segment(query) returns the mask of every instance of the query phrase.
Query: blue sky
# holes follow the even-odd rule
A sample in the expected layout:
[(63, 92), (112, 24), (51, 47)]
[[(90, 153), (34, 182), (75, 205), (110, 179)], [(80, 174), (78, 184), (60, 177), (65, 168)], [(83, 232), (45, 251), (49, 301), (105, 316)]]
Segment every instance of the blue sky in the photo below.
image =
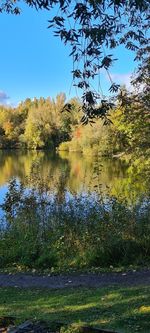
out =
[[(49, 96), (54, 97), (60, 92), (65, 92), (68, 98), (72, 80), (71, 72), (72, 68), (72, 60), (69, 56), (69, 47), (66, 47), (58, 38), (54, 37), (52, 31), (47, 29), (50, 13), (46, 11), (42, 11), (38, 12), (34, 9), (23, 6), (23, 10), (20, 16), (15, 16), (2, 13), (0, 16), (0, 29), (1, 33), (0, 48), (0, 103), (17, 105), (17, 103), (28, 97), (32, 98), (41, 96), (45, 97)], [(129, 78), (135, 67), (135, 63), (133, 62), (134, 56), (131, 51), (127, 51), (122, 47), (115, 51), (115, 56), (118, 60), (110, 71), (113, 78), (116, 82), (129, 85)], [(107, 94), (107, 90), (110, 84), (107, 77), (106, 73), (102, 73), (101, 83), (104, 93)], [(76, 92), (73, 86), (69, 97), (76, 96)], [(94, 85), (96, 89), (96, 81)]]

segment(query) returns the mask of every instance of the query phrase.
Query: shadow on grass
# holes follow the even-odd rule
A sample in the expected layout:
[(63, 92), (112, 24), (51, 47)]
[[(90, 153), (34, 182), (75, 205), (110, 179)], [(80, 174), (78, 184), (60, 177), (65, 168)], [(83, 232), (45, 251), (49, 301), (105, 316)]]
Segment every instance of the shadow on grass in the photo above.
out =
[(75, 323), (81, 323), (104, 328), (115, 329), (121, 332), (125, 332), (129, 333), (134, 332), (150, 333), (150, 304), (149, 287), (120, 288), (116, 287), (110, 287), (112, 288), (94, 289), (82, 289), (84, 288), (59, 290), (54, 291), (48, 290), (30, 289), (6, 288), (0, 289), (0, 315), (13, 315), (18, 316), (22, 320), (31, 318), (44, 319), (51, 321), (56, 321), (70, 324)]

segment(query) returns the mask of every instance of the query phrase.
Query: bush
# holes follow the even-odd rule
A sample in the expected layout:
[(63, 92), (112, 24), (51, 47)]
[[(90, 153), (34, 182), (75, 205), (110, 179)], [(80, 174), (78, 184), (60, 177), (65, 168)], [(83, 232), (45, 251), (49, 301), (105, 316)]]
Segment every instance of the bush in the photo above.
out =
[(36, 268), (41, 269), (50, 269), (56, 267), (57, 267), (58, 259), (57, 257), (57, 253), (53, 252), (43, 252), (35, 262), (35, 264), (34, 264)]
[(65, 141), (67, 142), (63, 142), (59, 145), (58, 150), (61, 151), (69, 151), (69, 148), (70, 142)]

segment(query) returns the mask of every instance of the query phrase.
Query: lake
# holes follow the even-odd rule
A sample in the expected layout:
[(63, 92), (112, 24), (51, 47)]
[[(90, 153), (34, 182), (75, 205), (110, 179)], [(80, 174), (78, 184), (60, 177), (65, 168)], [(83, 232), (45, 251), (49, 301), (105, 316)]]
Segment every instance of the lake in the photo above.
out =
[[(0, 267), (5, 268), (12, 267), (18, 271), (26, 269), (46, 269), (58, 272), (68, 269), (76, 269), (94, 267), (107, 267), (120, 265), (147, 264), (150, 252), (149, 211), (148, 190), (149, 184), (146, 169), (143, 171), (144, 164), (130, 161), (124, 161), (114, 158), (109, 159), (73, 153), (67, 154), (63, 152), (52, 154), (47, 151), (29, 151), (23, 152), (17, 151), (0, 151), (0, 200), (4, 203), (0, 215)], [(7, 198), (3, 200), (8, 187)]]
[(49, 191), (56, 194), (60, 200), (63, 200), (65, 194), (71, 195), (83, 193), (102, 195), (109, 195), (117, 197), (117, 199), (124, 198), (131, 203), (136, 201), (142, 196), (146, 196), (148, 191), (148, 179), (133, 166), (131, 162), (127, 162), (116, 158), (103, 158), (91, 156), (86, 156), (81, 154), (62, 152), (53, 154), (48, 151), (12, 151), (0, 151), (0, 203), (2, 202), (6, 192), (9, 181), (14, 178), (22, 182), (28, 188), (46, 186)]

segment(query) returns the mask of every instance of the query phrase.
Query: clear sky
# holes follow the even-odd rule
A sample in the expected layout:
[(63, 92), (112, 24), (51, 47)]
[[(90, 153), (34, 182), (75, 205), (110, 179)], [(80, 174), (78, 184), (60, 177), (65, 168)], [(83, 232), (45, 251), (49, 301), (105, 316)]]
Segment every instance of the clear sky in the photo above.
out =
[[(15, 105), (22, 100), (28, 97), (32, 98), (41, 96), (45, 97), (49, 96), (54, 97), (60, 92), (65, 92), (68, 98), (72, 80), (71, 72), (72, 68), (72, 60), (69, 56), (69, 47), (66, 47), (57, 37), (53, 37), (53, 34), (51, 30), (47, 28), (50, 15), (48, 11), (43, 11), (38, 12), (34, 9), (23, 6), (23, 10), (20, 16), (15, 16), (2, 13), (0, 16), (0, 29), (1, 33), (0, 44), (0, 103), (13, 104)], [(110, 71), (113, 79), (119, 83), (125, 83), (128, 87), (130, 79), (129, 78), (135, 67), (133, 60), (135, 55), (130, 51), (126, 51), (122, 48), (115, 51), (115, 57), (119, 59), (115, 64)], [(106, 73), (102, 73), (101, 83), (104, 93), (107, 93), (107, 90), (110, 85)], [(69, 97), (76, 96), (76, 92), (73, 86)]]

